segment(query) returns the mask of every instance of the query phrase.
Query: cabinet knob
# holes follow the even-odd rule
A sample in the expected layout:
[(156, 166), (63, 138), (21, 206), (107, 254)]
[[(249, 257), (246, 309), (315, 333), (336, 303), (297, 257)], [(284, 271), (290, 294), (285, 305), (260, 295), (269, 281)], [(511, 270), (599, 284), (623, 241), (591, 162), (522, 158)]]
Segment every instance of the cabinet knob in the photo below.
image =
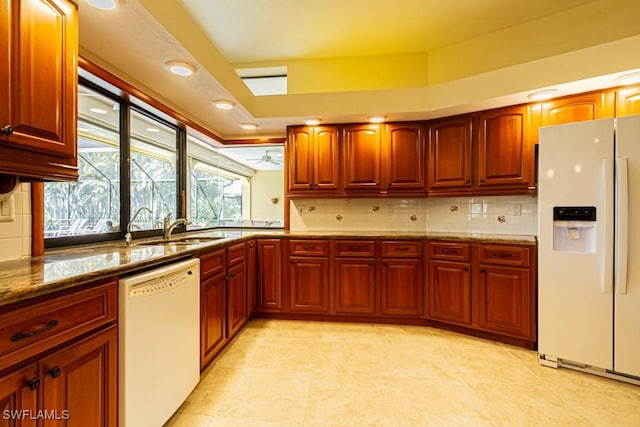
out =
[(26, 386), (32, 391), (38, 390), (40, 386), (40, 380), (38, 377), (34, 377), (26, 382)]
[(1, 133), (5, 135), (10, 135), (14, 132), (14, 128), (10, 125), (6, 125), (1, 129)]
[(50, 368), (47, 373), (52, 377), (50, 378), (58, 378), (61, 374), (61, 368), (58, 366), (53, 366), (55, 367)]
[(464, 183), (468, 185), (471, 183), (470, 180), (468, 180)]

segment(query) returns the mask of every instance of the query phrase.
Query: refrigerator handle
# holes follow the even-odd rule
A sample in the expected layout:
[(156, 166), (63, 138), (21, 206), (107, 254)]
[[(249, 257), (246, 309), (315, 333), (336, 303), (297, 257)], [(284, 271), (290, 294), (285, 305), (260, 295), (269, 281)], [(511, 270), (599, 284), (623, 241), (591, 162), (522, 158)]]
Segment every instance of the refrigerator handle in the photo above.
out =
[[(603, 223), (605, 230), (613, 230), (613, 202), (614, 180), (614, 158), (603, 159), (603, 177), (605, 184), (605, 191), (604, 196), (605, 200), (604, 219)], [(605, 238), (605, 254), (602, 258), (603, 262), (602, 271), (603, 275), (602, 280), (602, 293), (613, 293), (613, 238)], [(611, 233), (608, 231), (604, 235)]]
[(628, 249), (628, 225), (629, 209), (628, 205), (629, 201), (628, 172), (628, 158), (616, 158), (617, 203), (616, 212), (616, 274), (615, 285), (616, 293), (622, 295), (626, 294), (627, 290)]

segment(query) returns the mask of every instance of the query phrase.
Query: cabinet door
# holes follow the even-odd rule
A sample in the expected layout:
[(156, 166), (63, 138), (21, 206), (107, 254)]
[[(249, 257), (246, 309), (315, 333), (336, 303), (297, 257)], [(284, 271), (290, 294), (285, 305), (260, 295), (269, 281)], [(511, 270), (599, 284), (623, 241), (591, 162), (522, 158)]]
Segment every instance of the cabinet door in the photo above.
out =
[(441, 261), (429, 261), (428, 297), (428, 318), (440, 321), (452, 322), (460, 324), (471, 324), (471, 292), (470, 267), (468, 263), (461, 263)]
[(640, 87), (632, 87), (630, 88), (621, 89), (616, 92), (616, 117), (631, 115), (640, 114)]
[(381, 313), (388, 315), (413, 316), (423, 315), (423, 290), (422, 261), (419, 259), (384, 259), (382, 265), (381, 290)]
[(342, 145), (343, 172), (346, 190), (380, 190), (381, 186), (381, 134), (379, 125), (352, 125), (345, 127)]
[[(37, 410), (37, 404), (40, 385), (38, 375), (37, 365), (33, 364), (26, 367), (8, 374), (0, 378), (0, 412), (3, 416), (0, 421), (0, 425), (4, 426), (27, 427), (36, 427), (36, 420), (29, 417), (21, 420), (11, 416), (11, 414), (17, 414), (26, 413), (35, 414)], [(5, 418), (4, 414), (8, 414), (10, 419)]]
[[(0, 94), (0, 129), (10, 125), (13, 129), (12, 135), (0, 134), (0, 142), (36, 151), (69, 158), (76, 158), (76, 138), (78, 23), (76, 7), (68, 0), (15, 0), (8, 2), (11, 6), (2, 10), (2, 22), (0, 54)], [(8, 40), (10, 45), (5, 47)]]
[(241, 328), (244, 324), (247, 318), (246, 308), (247, 310), (246, 285), (246, 265), (244, 262), (231, 267), (228, 272), (227, 287), (227, 316), (228, 338), (232, 338)]
[(344, 314), (375, 314), (375, 294), (376, 274), (375, 259), (371, 258), (347, 259), (337, 258), (334, 263), (334, 270), (335, 274), (334, 285), (334, 309), (335, 313)]
[(260, 311), (280, 311), (282, 308), (282, 285), (281, 262), (281, 242), (277, 239), (259, 239), (257, 243), (258, 247), (257, 278), (257, 305), (256, 309)]
[(334, 127), (323, 126), (314, 128), (314, 133), (313, 178), (314, 189), (319, 190), (338, 190), (340, 185), (339, 164), (338, 129)]
[(613, 117), (614, 105), (614, 95), (610, 92), (594, 92), (583, 94), (546, 101), (542, 104), (541, 115), (541, 126), (548, 126), (596, 119)]
[(223, 271), (207, 279), (201, 281), (201, 311), (200, 334), (200, 359), (201, 369), (204, 369), (223, 347), (226, 343), (226, 312), (225, 308), (226, 304), (226, 279)]
[[(57, 411), (58, 415), (64, 417), (64, 411), (68, 411), (69, 420), (64, 423), (69, 426), (88, 426), (115, 427), (117, 423), (117, 383), (118, 379), (117, 362), (117, 327), (114, 326), (104, 331), (93, 335), (69, 346), (43, 359), (41, 363), (43, 388), (43, 409)], [(44, 426), (59, 426), (61, 421), (51, 420), (44, 420)]]
[(524, 187), (533, 182), (534, 158), (532, 141), (530, 137), (529, 106), (517, 106), (479, 113), (478, 162), (478, 183), (479, 187), (504, 186), (520, 186)]
[(327, 257), (290, 257), (290, 274), (289, 278), (290, 294), (290, 310), (300, 312), (321, 312), (325, 313), (329, 311), (329, 262)]
[(414, 190), (424, 192), (425, 188), (425, 145), (423, 125), (407, 123), (405, 124), (387, 124), (385, 133), (382, 163), (383, 164), (384, 188), (390, 191), (397, 190)]
[(479, 278), (478, 301), (479, 324), (481, 328), (490, 331), (533, 340), (532, 331), (531, 292), (528, 269), (503, 267), (481, 266)]
[(256, 273), (257, 251), (256, 241), (252, 240), (247, 243), (247, 265), (246, 269), (247, 275), (247, 317), (250, 318), (254, 313), (256, 306)]
[(432, 121), (429, 125), (428, 148), (428, 187), (429, 191), (436, 191), (443, 188), (469, 188), (472, 184), (472, 121), (470, 116), (442, 120)]
[(299, 127), (291, 127), (288, 132), (288, 137), (286, 145), (286, 156), (288, 175), (288, 191), (309, 190), (313, 188), (314, 178), (314, 154), (313, 150), (314, 142), (313, 128)]

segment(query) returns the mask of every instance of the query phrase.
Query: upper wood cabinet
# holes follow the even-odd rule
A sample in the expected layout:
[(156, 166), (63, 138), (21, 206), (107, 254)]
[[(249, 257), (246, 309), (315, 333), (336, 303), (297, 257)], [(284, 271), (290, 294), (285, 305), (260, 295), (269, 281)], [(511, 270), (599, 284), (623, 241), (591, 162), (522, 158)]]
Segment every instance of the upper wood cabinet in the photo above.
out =
[(397, 123), (386, 125), (382, 145), (382, 167), (383, 191), (393, 192), (397, 191), (401, 192), (410, 191), (425, 192), (425, 143), (424, 126), (419, 123)]
[(344, 188), (347, 190), (368, 190), (379, 191), (382, 187), (381, 145), (382, 129), (380, 125), (362, 124), (357, 125), (349, 125), (344, 127), (341, 144), (342, 160), (342, 170), (344, 178)]
[(614, 92), (609, 92), (600, 91), (581, 94), (560, 98), (545, 102), (541, 104), (541, 118), (540, 122), (541, 126), (548, 126), (604, 118), (613, 117), (614, 113)]
[(287, 187), (289, 192), (306, 192), (310, 191), (319, 192), (335, 192), (340, 189), (338, 128), (333, 126), (320, 126), (318, 127), (295, 127), (289, 128), (286, 147), (287, 171)]
[(37, 179), (66, 180), (78, 178), (76, 155), (77, 147), (76, 126), (77, 98), (78, 17), (76, 5), (66, 0), (9, 0), (3, 2), (0, 11), (0, 111), (0, 173), (16, 175)]
[(531, 121), (530, 106), (526, 105), (521, 105), (482, 112), (478, 114), (478, 129), (477, 184), (479, 189), (521, 189), (525, 191), (533, 183), (534, 167), (534, 143), (531, 133), (530, 119)]
[(444, 189), (459, 188), (470, 188), (472, 184), (472, 116), (462, 116), (429, 122), (428, 131), (428, 190), (433, 193)]
[(620, 89), (616, 92), (616, 116), (618, 117), (622, 116), (640, 114), (640, 87), (632, 87), (628, 88)]

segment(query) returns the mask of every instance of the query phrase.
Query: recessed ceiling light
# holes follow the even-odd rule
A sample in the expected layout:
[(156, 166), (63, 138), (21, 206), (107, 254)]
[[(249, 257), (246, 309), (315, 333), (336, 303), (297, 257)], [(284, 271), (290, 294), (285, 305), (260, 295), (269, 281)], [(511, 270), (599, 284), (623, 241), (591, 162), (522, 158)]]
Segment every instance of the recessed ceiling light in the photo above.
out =
[(258, 124), (256, 123), (250, 123), (246, 122), (248, 123), (241, 123), (240, 126), (242, 129), (249, 130), (254, 130), (258, 128)]
[(319, 125), (320, 121), (319, 119), (310, 119), (305, 122), (305, 124), (308, 126), (315, 126)]
[(98, 9), (107, 11), (114, 10), (117, 8), (118, 4), (116, 0), (85, 0), (88, 4)]
[(640, 82), (640, 72), (633, 72), (635, 73), (626, 74), (619, 77), (615, 79), (615, 82), (622, 85), (626, 85), (638, 83)]
[(224, 110), (230, 110), (234, 108), (236, 104), (232, 101), (228, 100), (216, 100), (212, 102), (214, 103), (213, 104), (216, 108)]
[(182, 61), (172, 60), (174, 61), (169, 61), (164, 64), (167, 69), (174, 74), (181, 76), (189, 76), (193, 74), (196, 70), (195, 66), (189, 63)]
[(107, 114), (107, 111), (103, 109), (97, 108), (90, 108), (89, 111), (98, 114)]
[(155, 133), (157, 133), (161, 131), (157, 128), (155, 128), (149, 127), (151, 128), (146, 128), (147, 133), (148, 132)]
[(372, 123), (382, 123), (386, 120), (386, 116), (372, 116), (370, 117), (369, 118), (369, 122)]
[(528, 95), (528, 98), (534, 101), (541, 101), (546, 100), (552, 98), (556, 96), (558, 91), (555, 89), (544, 89), (546, 90), (541, 90), (533, 92)]

